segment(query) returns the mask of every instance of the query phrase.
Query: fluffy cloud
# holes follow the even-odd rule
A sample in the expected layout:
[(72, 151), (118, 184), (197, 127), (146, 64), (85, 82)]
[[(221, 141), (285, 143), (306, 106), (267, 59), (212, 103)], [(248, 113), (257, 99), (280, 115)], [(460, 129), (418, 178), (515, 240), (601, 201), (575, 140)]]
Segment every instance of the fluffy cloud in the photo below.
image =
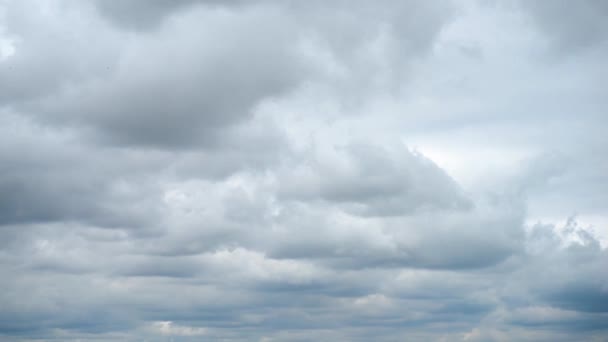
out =
[(245, 340), (270, 341), (345, 340), (410, 341), (536, 341), (607, 340), (608, 307), (606, 186), (605, 83), (605, 6), (596, 1), (564, 2), (365, 1), (90, 1), (57, 0), (35, 5), (30, 1), (0, 1), (0, 280), (0, 339), (8, 341), (50, 340), (149, 341)]

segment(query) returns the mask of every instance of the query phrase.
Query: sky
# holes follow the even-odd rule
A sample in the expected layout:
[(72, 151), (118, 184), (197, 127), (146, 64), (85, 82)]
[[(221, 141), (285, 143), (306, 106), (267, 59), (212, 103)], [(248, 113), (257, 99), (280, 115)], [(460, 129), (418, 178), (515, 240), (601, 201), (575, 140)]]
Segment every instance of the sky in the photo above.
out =
[(0, 341), (608, 341), (608, 2), (601, 0), (378, 0), (281, 1), (277, 0), (0, 0)]

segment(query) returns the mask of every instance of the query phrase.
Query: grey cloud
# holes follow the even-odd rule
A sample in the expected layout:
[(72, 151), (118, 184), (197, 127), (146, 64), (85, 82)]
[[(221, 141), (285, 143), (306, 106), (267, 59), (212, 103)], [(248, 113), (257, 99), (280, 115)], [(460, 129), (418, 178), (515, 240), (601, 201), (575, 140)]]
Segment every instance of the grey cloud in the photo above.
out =
[[(3, 92), (0, 101), (6, 107), (56, 127), (70, 126), (87, 131), (87, 140), (106, 144), (166, 148), (249, 144), (238, 139), (248, 135), (256, 106), (263, 100), (284, 94), (298, 85), (303, 67), (290, 44), (295, 31), (288, 19), (275, 9), (263, 10), (250, 8), (237, 12), (216, 12), (199, 9), (184, 13), (153, 35), (134, 37), (105, 25), (86, 4), (49, 2), (46, 6), (30, 12), (25, 4), (8, 4), (6, 31), (9, 38), (14, 37), (16, 53), (6, 58), (0, 65)], [(49, 27), (36, 31), (35, 17)], [(81, 16), (99, 28), (93, 31), (86, 27)], [(65, 26), (66, 21), (81, 25), (78, 30)], [(61, 44), (71, 48), (59, 49), (53, 46)], [(50, 40), (45, 35), (56, 36), (59, 40)], [(89, 48), (91, 38), (97, 42)], [(44, 21), (45, 14), (53, 20)], [(204, 29), (199, 28), (201, 22), (205, 22)]]
[[(69, 122), (91, 126), (99, 135), (100, 140), (114, 144), (139, 145), (158, 147), (176, 147), (196, 145), (214, 145), (226, 138), (226, 129), (251, 117), (254, 107), (260, 100), (287, 91), (297, 83), (297, 62), (286, 45), (289, 38), (285, 33), (290, 25), (275, 13), (250, 12), (213, 15), (202, 11), (193, 11), (182, 16), (155, 36), (141, 39), (128, 50), (116, 72), (106, 79), (83, 86), (77, 91), (68, 91), (52, 101), (47, 108), (53, 108), (51, 115), (60, 122)], [(206, 27), (203, 31), (195, 29), (203, 19)]]
[[(314, 68), (315, 60), (300, 54), (302, 41), (306, 41), (309, 31), (305, 26), (297, 26), (300, 16), (305, 24), (308, 14), (301, 14), (293, 8), (276, 6), (244, 7), (234, 11), (212, 11), (203, 6), (181, 12), (152, 35), (139, 36), (135, 39), (95, 21), (101, 29), (94, 32), (101, 54), (87, 56), (56, 49), (57, 59), (38, 59), (48, 42), (36, 32), (21, 28), (19, 21), (8, 26), (9, 31), (26, 32), (22, 39), (25, 47), (3, 64), (6, 70), (9, 89), (17, 87), (25, 69), (37, 68), (52, 71), (53, 75), (34, 74), (38, 82), (28, 82), (28, 88), (32, 84), (49, 85), (39, 89), (13, 89), (29, 100), (24, 104), (17, 101), (16, 93), (11, 96), (11, 106), (20, 105), (19, 110), (41, 120), (59, 125), (81, 125), (94, 131), (97, 139), (106, 143), (167, 148), (217, 145), (219, 140), (226, 141), (226, 130), (252, 117), (252, 112), (260, 102), (286, 93), (305, 81), (325, 72)], [(410, 2), (402, 10), (407, 13), (414, 9), (435, 18), (431, 23), (397, 30), (394, 34), (405, 36), (406, 40), (419, 41), (409, 54), (428, 48), (443, 21), (440, 8)], [(374, 29), (372, 40), (354, 41), (352, 55), (360, 60), (349, 73), (356, 77), (360, 70), (370, 67), (375, 70), (373, 57), (356, 51), (371, 43), (379, 33)], [(391, 26), (400, 22), (385, 10), (377, 11), (373, 6), (374, 20), (359, 12), (353, 12), (354, 18), (362, 18), (364, 24), (373, 27), (386, 20)], [(80, 15), (96, 19), (87, 6), (65, 5), (69, 11), (61, 12), (59, 5), (52, 3), (47, 6), (65, 20)], [(170, 11), (181, 4), (155, 3), (148, 7), (134, 1), (123, 6), (131, 6), (135, 14), (156, 8), (159, 12)], [(330, 37), (334, 31), (331, 27), (313, 20), (312, 29)], [(84, 32), (69, 40), (69, 44), (86, 44)], [(60, 37), (66, 36), (60, 19), (53, 28)], [(329, 46), (341, 51), (340, 33)], [(388, 61), (381, 68), (389, 68), (402, 62)], [(316, 11), (316, 6), (310, 6), (303, 12)], [(336, 11), (342, 11), (344, 4), (337, 4)], [(205, 30), (197, 29), (203, 21)], [(352, 65), (349, 61), (343, 60), (344, 65)], [(68, 51), (80, 51), (84, 49), (75, 48)]]
[[(0, 61), (0, 106), (14, 106), (59, 92), (63, 88), (69, 85), (100, 77), (110, 69), (115, 67), (124, 38), (119, 34), (105, 28), (95, 16), (91, 15), (91, 11), (82, 6), (71, 6), (61, 7), (54, 0), (37, 7), (29, 1), (16, 2), (11, 1), (0, 4), (3, 19), (0, 28), (0, 42), (6, 37), (6, 41), (15, 51)], [(89, 31), (92, 26), (99, 27), (93, 32)], [(93, 38), (96, 44), (89, 44)]]
[(605, 1), (597, 0), (587, 0), (575, 2), (565, 1), (526, 1), (522, 2), (524, 8), (530, 11), (535, 22), (538, 26), (547, 36), (552, 47), (559, 52), (568, 54), (583, 49), (593, 47), (597, 45), (605, 47), (608, 42), (608, 24), (606, 24), (608, 17), (608, 6)]
[[(0, 150), (0, 187), (2, 194), (0, 201), (0, 224), (70, 221), (75, 220), (106, 226), (144, 227), (152, 222), (159, 209), (159, 204), (155, 203), (152, 196), (156, 193), (154, 184), (146, 180), (145, 175), (139, 172), (144, 165), (151, 166), (160, 161), (153, 156), (146, 163), (145, 157), (139, 161), (143, 164), (137, 165), (127, 161), (135, 156), (111, 150), (97, 150), (92, 154), (85, 148), (76, 146), (73, 142), (74, 137), (69, 134), (59, 134), (47, 133), (44, 127), (28, 124), (28, 120), (20, 120), (5, 111), (4, 122), (12, 121), (12, 124), (3, 125), (2, 146)], [(133, 176), (132, 172), (137, 172), (137, 181)], [(125, 163), (115, 163), (122, 158)], [(137, 192), (133, 191), (134, 187), (138, 188)]]
[[(331, 96), (340, 98), (342, 103), (352, 111), (356, 111), (362, 99), (376, 92), (383, 94), (395, 92), (409, 80), (415, 61), (429, 53), (442, 29), (452, 18), (452, 3), (448, 1), (431, 2), (411, 1), (384, 1), (373, 4), (363, 1), (338, 1), (327, 2), (317, 1), (305, 2), (293, 2), (289, 8), (294, 12), (294, 19), (304, 29), (303, 52), (320, 72), (310, 75), (311, 84), (330, 92)], [(418, 20), (424, 16), (425, 20)]]
[(125, 265), (121, 265), (116, 272), (121, 275), (131, 277), (164, 277), (187, 278), (194, 277), (199, 271), (200, 265), (194, 261), (183, 257), (159, 257), (155, 258), (148, 256), (136, 258)]
[(528, 267), (540, 277), (531, 283), (535, 294), (551, 305), (564, 309), (585, 312), (604, 313), (608, 311), (606, 296), (607, 296), (608, 277), (604, 275), (602, 271), (608, 261), (608, 255), (595, 238), (584, 229), (577, 225), (576, 220), (570, 219), (567, 224), (561, 231), (568, 243), (562, 247), (564, 238), (560, 238), (555, 235), (553, 227), (538, 225), (533, 228), (530, 243), (538, 263), (544, 258), (549, 259), (555, 264), (550, 266), (532, 263)]
[[(205, 340), (260, 341), (605, 341), (607, 314), (605, 179), (602, 51), (601, 5), (588, 1), (567, 9), (534, 2), (521, 7), (445, 1), (166, 1), (93, 1), (51, 0), (39, 4), (32, 1), (0, 1), (0, 303), (0, 340), (196, 341)], [(575, 49), (582, 52), (554, 64), (533, 58), (547, 40), (558, 53)], [(580, 211), (580, 224), (570, 218), (564, 226), (556, 222)], [(544, 36), (525, 23), (532, 18)], [(560, 24), (572, 11), (573, 25)]]
[[(113, 289), (100, 299), (122, 308), (121, 313), (154, 321), (172, 321), (176, 327), (204, 328), (208, 337), (244, 340), (253, 336), (274, 336), (278, 338), (288, 331), (306, 331), (306, 336), (325, 336), (322, 331), (332, 330), (340, 326), (343, 336), (377, 336), (382, 339), (391, 340), (397, 336), (396, 328), (406, 326), (411, 330), (407, 335), (416, 340), (435, 339), (438, 335), (428, 335), (425, 330), (430, 329), (451, 336), (450, 340), (461, 340), (465, 332), (476, 326), (479, 321), (501, 307), (501, 289), (514, 279), (511, 273), (493, 272), (493, 277), (485, 272), (467, 272), (416, 270), (403, 271), (402, 277), (390, 287), (379, 288), (378, 285), (388, 283), (398, 272), (361, 271), (344, 273), (336, 268), (329, 274), (313, 272), (309, 274), (328, 284), (293, 286), (307, 277), (306, 272), (288, 265), (303, 265), (298, 262), (273, 260), (253, 251), (242, 250), (227, 250), (206, 254), (202, 269), (207, 274), (203, 277), (191, 275), (179, 283), (154, 277), (117, 277), (110, 283), (97, 282), (98, 294)], [(44, 336), (46, 326), (62, 326), (74, 337), (82, 332), (91, 334), (101, 330), (119, 332), (125, 328), (134, 327), (133, 323), (111, 321), (104, 323), (107, 319), (122, 320), (121, 316), (103, 308), (94, 311), (99, 316), (93, 325), (86, 316), (78, 317), (62, 316), (61, 320), (50, 321), (39, 330), (39, 336)], [(522, 328), (533, 329), (534, 320), (519, 310), (505, 317), (503, 329), (512, 329), (514, 334)], [(158, 299), (181, 288), (181, 294), (189, 292), (190, 303), (180, 295), (169, 302)], [(581, 325), (599, 322), (600, 317), (573, 314)], [(424, 289), (424, 284), (432, 285), (429, 297), (416, 292)], [(25, 336), (32, 336), (32, 325), (24, 325)], [(525, 266), (530, 260), (524, 260), (521, 268), (537, 269), (535, 263)], [(51, 276), (38, 274), (39, 280), (49, 281)], [(280, 279), (282, 272), (285, 277), (277, 283), (267, 282), (273, 278)], [(58, 299), (69, 294), (60, 292), (53, 295)], [(73, 282), (64, 277), (65, 286), (72, 286)], [(337, 285), (352, 291), (330, 289)], [(13, 314), (11, 321), (15, 328), (18, 321)], [(216, 288), (211, 285), (218, 281), (223, 286)], [(545, 267), (551, 266), (552, 259), (547, 259)], [(572, 339), (573, 330), (567, 330), (568, 337)], [(71, 310), (77, 308), (72, 302), (68, 302)], [(24, 320), (30, 320), (34, 316), (26, 315)], [(79, 293), (72, 288), (70, 294)], [(366, 288), (361, 285), (366, 283), (370, 285)], [(589, 327), (580, 329), (587, 332)]]
[[(330, 2), (314, 1), (303, 3), (295, 2), (291, 4), (291, 8), (298, 13), (303, 25), (310, 26), (321, 35), (320, 39), (326, 42), (335, 54), (341, 58), (356, 58), (360, 47), (378, 38), (384, 28), (400, 43), (395, 47), (399, 50), (401, 57), (426, 51), (432, 44), (438, 32), (449, 18), (452, 11), (452, 4), (448, 1), (442, 1), (431, 3), (416, 1), (394, 1), (390, 0), (375, 4), (370, 4), (364, 1), (343, 1), (339, 0)], [(426, 21), (412, 20), (415, 15), (425, 16)]]
[(121, 27), (139, 30), (147, 30), (156, 28), (169, 16), (175, 12), (183, 11), (195, 5), (220, 6), (242, 3), (244, 1), (238, 0), (153, 0), (127, 0), (119, 2), (100, 0), (95, 0), (95, 4), (102, 14)]
[(582, 215), (602, 215), (608, 208), (605, 203), (607, 203), (606, 192), (605, 171), (608, 166), (607, 161), (600, 152), (603, 141), (587, 142), (584, 149), (572, 146), (538, 156), (526, 163), (524, 170), (518, 181), (522, 192), (531, 199), (530, 210), (548, 215), (556, 213), (564, 213)]
[(269, 239), (281, 241), (272, 247), (272, 255), (282, 258), (320, 258), (334, 267), (356, 268), (383, 267), (395, 268), (404, 267), (449, 269), (489, 267), (521, 252), (521, 242), (523, 238), (522, 221), (522, 211), (516, 206), (506, 210), (510, 204), (501, 204), (495, 207), (481, 200), (476, 204), (477, 208), (463, 211), (434, 210), (398, 217), (359, 217), (333, 210), (327, 210), (327, 204), (306, 205), (298, 204), (284, 208), (276, 224), (277, 238)]
[(176, 159), (171, 168), (176, 179), (222, 179), (240, 172), (263, 172), (270, 169), (279, 164), (282, 156), (289, 152), (289, 142), (277, 124), (271, 120), (254, 115), (254, 117), (224, 131), (223, 136), (223, 143), (219, 146), (202, 150), (193, 149), (182, 152)]
[(396, 216), (419, 211), (439, 209), (467, 209), (471, 205), (463, 191), (458, 188), (457, 184), (430, 161), (421, 155), (412, 153), (406, 149), (391, 151), (370, 145), (353, 144), (349, 146), (337, 147), (332, 150), (315, 152), (309, 157), (302, 160), (298, 165), (290, 166), (285, 175), (281, 175), (279, 180), (280, 192), (287, 199), (303, 200), (307, 201), (318, 199), (331, 203), (337, 203), (350, 213), (366, 216)]
[(543, 296), (552, 304), (567, 309), (586, 312), (597, 312), (604, 313), (608, 312), (608, 294), (605, 288), (606, 284), (601, 282), (593, 284), (567, 284), (562, 288), (556, 289)]

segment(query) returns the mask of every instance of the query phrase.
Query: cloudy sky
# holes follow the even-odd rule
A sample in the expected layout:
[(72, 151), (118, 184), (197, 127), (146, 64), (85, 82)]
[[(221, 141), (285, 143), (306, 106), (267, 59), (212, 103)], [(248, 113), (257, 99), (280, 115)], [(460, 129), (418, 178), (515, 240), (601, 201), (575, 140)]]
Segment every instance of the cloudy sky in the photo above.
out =
[(0, 341), (608, 341), (608, 2), (603, 0), (436, 0), (432, 1), (296, 0), (0, 0)]

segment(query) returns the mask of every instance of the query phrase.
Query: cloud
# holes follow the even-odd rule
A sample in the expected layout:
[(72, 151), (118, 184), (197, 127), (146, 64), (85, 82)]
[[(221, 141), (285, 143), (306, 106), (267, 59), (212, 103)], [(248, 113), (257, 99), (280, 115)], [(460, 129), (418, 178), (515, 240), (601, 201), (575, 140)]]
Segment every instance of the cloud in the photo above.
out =
[[(335, 210), (323, 209), (324, 204), (310, 207), (295, 206), (282, 213), (277, 230), (284, 233), (272, 241), (280, 241), (276, 247), (276, 256), (292, 258), (326, 258), (330, 264), (340, 267), (410, 267), (433, 268), (468, 268), (483, 267), (499, 263), (519, 249), (518, 241), (521, 237), (520, 215), (515, 211), (505, 216), (497, 213), (504, 208), (484, 207), (481, 202), (479, 209), (461, 212), (439, 211), (431, 211), (404, 217), (358, 217)], [(436, 215), (441, 215), (442, 219), (437, 219)]]
[[(298, 62), (287, 46), (290, 24), (277, 13), (251, 10), (244, 13), (218, 13), (199, 10), (185, 14), (153, 36), (139, 39), (129, 46), (121, 57), (119, 65), (109, 77), (64, 93), (47, 105), (52, 108), (50, 115), (58, 121), (91, 127), (105, 143), (172, 148), (196, 145), (216, 145), (230, 134), (230, 129), (252, 117), (255, 105), (267, 97), (277, 96), (295, 86), (298, 81)], [(202, 32), (198, 27), (202, 19), (206, 25)]]
[[(53, 1), (39, 6), (33, 6), (24, 2), (2, 2), (0, 12), (3, 20), (0, 26), (0, 36), (10, 47), (11, 53), (6, 55), (0, 64), (0, 85), (2, 89), (0, 96), (0, 106), (16, 106), (38, 98), (45, 97), (58, 92), (68, 85), (100, 77), (115, 66), (122, 46), (124, 36), (106, 28), (86, 7), (76, 6), (63, 6)], [(90, 44), (93, 34), (96, 44)], [(93, 32), (90, 27), (97, 27)]]
[(608, 309), (606, 189), (604, 63), (602, 5), (591, 1), (570, 4), (440, 1), (170, 1), (92, 1), (55, 0), (40, 4), (29, 1), (0, 1), (0, 280), (0, 340), (197, 341), (201, 339), (245, 341), (510, 341), (605, 340)]
[(132, 0), (123, 1), (119, 3), (95, 0), (94, 3), (97, 9), (107, 18), (120, 27), (144, 31), (157, 28), (168, 17), (175, 12), (184, 11), (196, 6), (196, 5), (213, 6), (222, 6), (243, 3), (239, 0), (220, 1), (216, 0), (179, 0), (175, 1), (157, 0), (150, 1)]
[(413, 153), (405, 149), (393, 151), (388, 151), (380, 147), (362, 144), (355, 144), (313, 152), (314, 156), (307, 156), (297, 165), (289, 167), (285, 174), (280, 176), (280, 191), (284, 198), (307, 201), (316, 200), (343, 205), (347, 211), (364, 216), (386, 216), (399, 215), (427, 209), (466, 209), (470, 204), (464, 194), (453, 181), (430, 161), (421, 155)]
[[(601, 313), (606, 313), (608, 308), (605, 304), (607, 294), (606, 290), (607, 282), (606, 277), (600, 275), (600, 270), (607, 261), (606, 250), (602, 248), (596, 238), (586, 230), (578, 226), (575, 220), (571, 220), (562, 228), (564, 235), (563, 239), (556, 238), (550, 227), (540, 225), (532, 228), (533, 238), (530, 244), (537, 245), (535, 253), (549, 257), (557, 265), (562, 265), (563, 269), (559, 270), (556, 266), (548, 267), (546, 265), (540, 266), (531, 263), (529, 267), (540, 276), (533, 287), (535, 294), (551, 305), (566, 310)], [(560, 244), (562, 239), (569, 241), (564, 244)], [(571, 265), (579, 265), (575, 269)]]
[(567, 1), (558, 1), (550, 2), (536, 1), (522, 2), (523, 6), (530, 12), (534, 21), (542, 32), (546, 34), (550, 46), (561, 53), (570, 53), (596, 46), (605, 47), (607, 36), (606, 16), (608, 15), (608, 7), (603, 1), (587, 0), (574, 4)]
[[(150, 199), (144, 197), (155, 193), (155, 185), (145, 179), (144, 168), (158, 166), (162, 159), (152, 155), (110, 150), (90, 150), (85, 147), (74, 144), (74, 137), (68, 133), (63, 134), (47, 130), (43, 127), (33, 125), (27, 121), (4, 111), (0, 156), (3, 166), (0, 175), (0, 185), (3, 195), (0, 201), (0, 224), (34, 223), (72, 221), (80, 221), (102, 226), (112, 226), (141, 227), (155, 217), (143, 213), (159, 205)], [(136, 172), (138, 179), (131, 178)]]

